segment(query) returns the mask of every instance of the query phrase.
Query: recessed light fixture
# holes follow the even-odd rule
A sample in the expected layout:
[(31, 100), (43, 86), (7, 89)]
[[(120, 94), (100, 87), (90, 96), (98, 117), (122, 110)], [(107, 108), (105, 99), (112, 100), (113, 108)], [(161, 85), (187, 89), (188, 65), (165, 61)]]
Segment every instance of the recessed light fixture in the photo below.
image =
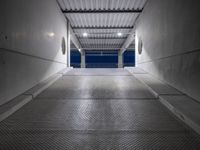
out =
[(84, 37), (87, 37), (88, 35), (85, 31), (83, 34)]
[(119, 36), (122, 36), (122, 33), (120, 32), (116, 34)]

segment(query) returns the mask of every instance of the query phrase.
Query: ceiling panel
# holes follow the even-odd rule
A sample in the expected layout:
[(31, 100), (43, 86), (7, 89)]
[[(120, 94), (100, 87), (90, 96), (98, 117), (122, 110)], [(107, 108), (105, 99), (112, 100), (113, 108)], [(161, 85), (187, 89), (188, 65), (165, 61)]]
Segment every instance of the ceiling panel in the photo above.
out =
[(145, 3), (146, 3), (146, 0), (59, 0), (59, 2), (64, 10), (109, 10), (107, 9), (116, 10), (120, 10), (141, 9), (143, 8)]
[[(131, 32), (140, 13), (93, 13), (65, 13), (66, 18), (69, 20), (73, 30), (75, 34), (79, 40), (81, 44), (82, 48), (92, 48), (96, 49), (105, 48), (120, 48), (123, 44)], [(100, 11), (113, 10), (123, 11), (126, 10), (142, 10), (147, 0), (58, 0), (60, 6), (62, 10), (71, 11), (95, 11), (102, 10)], [(88, 33), (88, 36), (86, 37), (83, 36), (83, 33)], [(118, 33), (122, 33), (122, 36), (118, 36)]]

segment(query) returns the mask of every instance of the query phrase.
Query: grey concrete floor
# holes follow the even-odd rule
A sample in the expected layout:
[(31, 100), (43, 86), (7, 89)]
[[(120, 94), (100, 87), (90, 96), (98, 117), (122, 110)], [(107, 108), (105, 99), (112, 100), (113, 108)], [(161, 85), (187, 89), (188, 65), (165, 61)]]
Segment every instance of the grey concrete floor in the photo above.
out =
[(37, 97), (37, 98), (29, 103), (5, 120), (0, 123), (0, 149), (59, 149), (100, 149), (104, 150), (113, 149), (171, 149), (191, 149), (199, 149), (200, 145), (200, 137), (179, 121), (163, 106), (159, 102), (150, 92), (148, 88), (125, 70), (121, 69), (74, 69), (65, 75)]

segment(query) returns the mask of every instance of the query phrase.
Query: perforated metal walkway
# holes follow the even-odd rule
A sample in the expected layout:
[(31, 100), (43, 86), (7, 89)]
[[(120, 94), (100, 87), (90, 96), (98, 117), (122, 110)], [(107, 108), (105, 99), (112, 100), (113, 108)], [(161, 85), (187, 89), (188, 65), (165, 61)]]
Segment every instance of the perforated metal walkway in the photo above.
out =
[(83, 70), (75, 69), (66, 74), (63, 78), (59, 80), (36, 98), (4, 121), (0, 123), (0, 150), (12, 149), (27, 150), (34, 150), (69, 149), (80, 150), (84, 149), (91, 150), (96, 150), (100, 149), (104, 150), (129, 149), (149, 149), (156, 150), (165, 149), (196, 150), (200, 148), (200, 137), (179, 121), (163, 106), (159, 102), (149, 91), (144, 84), (139, 81), (126, 71), (122, 69), (87, 69)]

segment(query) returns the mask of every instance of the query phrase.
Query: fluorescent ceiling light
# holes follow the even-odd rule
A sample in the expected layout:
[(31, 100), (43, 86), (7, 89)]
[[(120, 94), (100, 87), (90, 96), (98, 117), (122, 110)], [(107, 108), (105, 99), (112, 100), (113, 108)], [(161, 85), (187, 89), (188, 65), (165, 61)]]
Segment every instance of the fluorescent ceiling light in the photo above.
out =
[(122, 36), (122, 33), (120, 32), (116, 35), (121, 36)]
[(85, 32), (84, 34), (83, 32), (83, 36), (86, 37), (89, 35)]

